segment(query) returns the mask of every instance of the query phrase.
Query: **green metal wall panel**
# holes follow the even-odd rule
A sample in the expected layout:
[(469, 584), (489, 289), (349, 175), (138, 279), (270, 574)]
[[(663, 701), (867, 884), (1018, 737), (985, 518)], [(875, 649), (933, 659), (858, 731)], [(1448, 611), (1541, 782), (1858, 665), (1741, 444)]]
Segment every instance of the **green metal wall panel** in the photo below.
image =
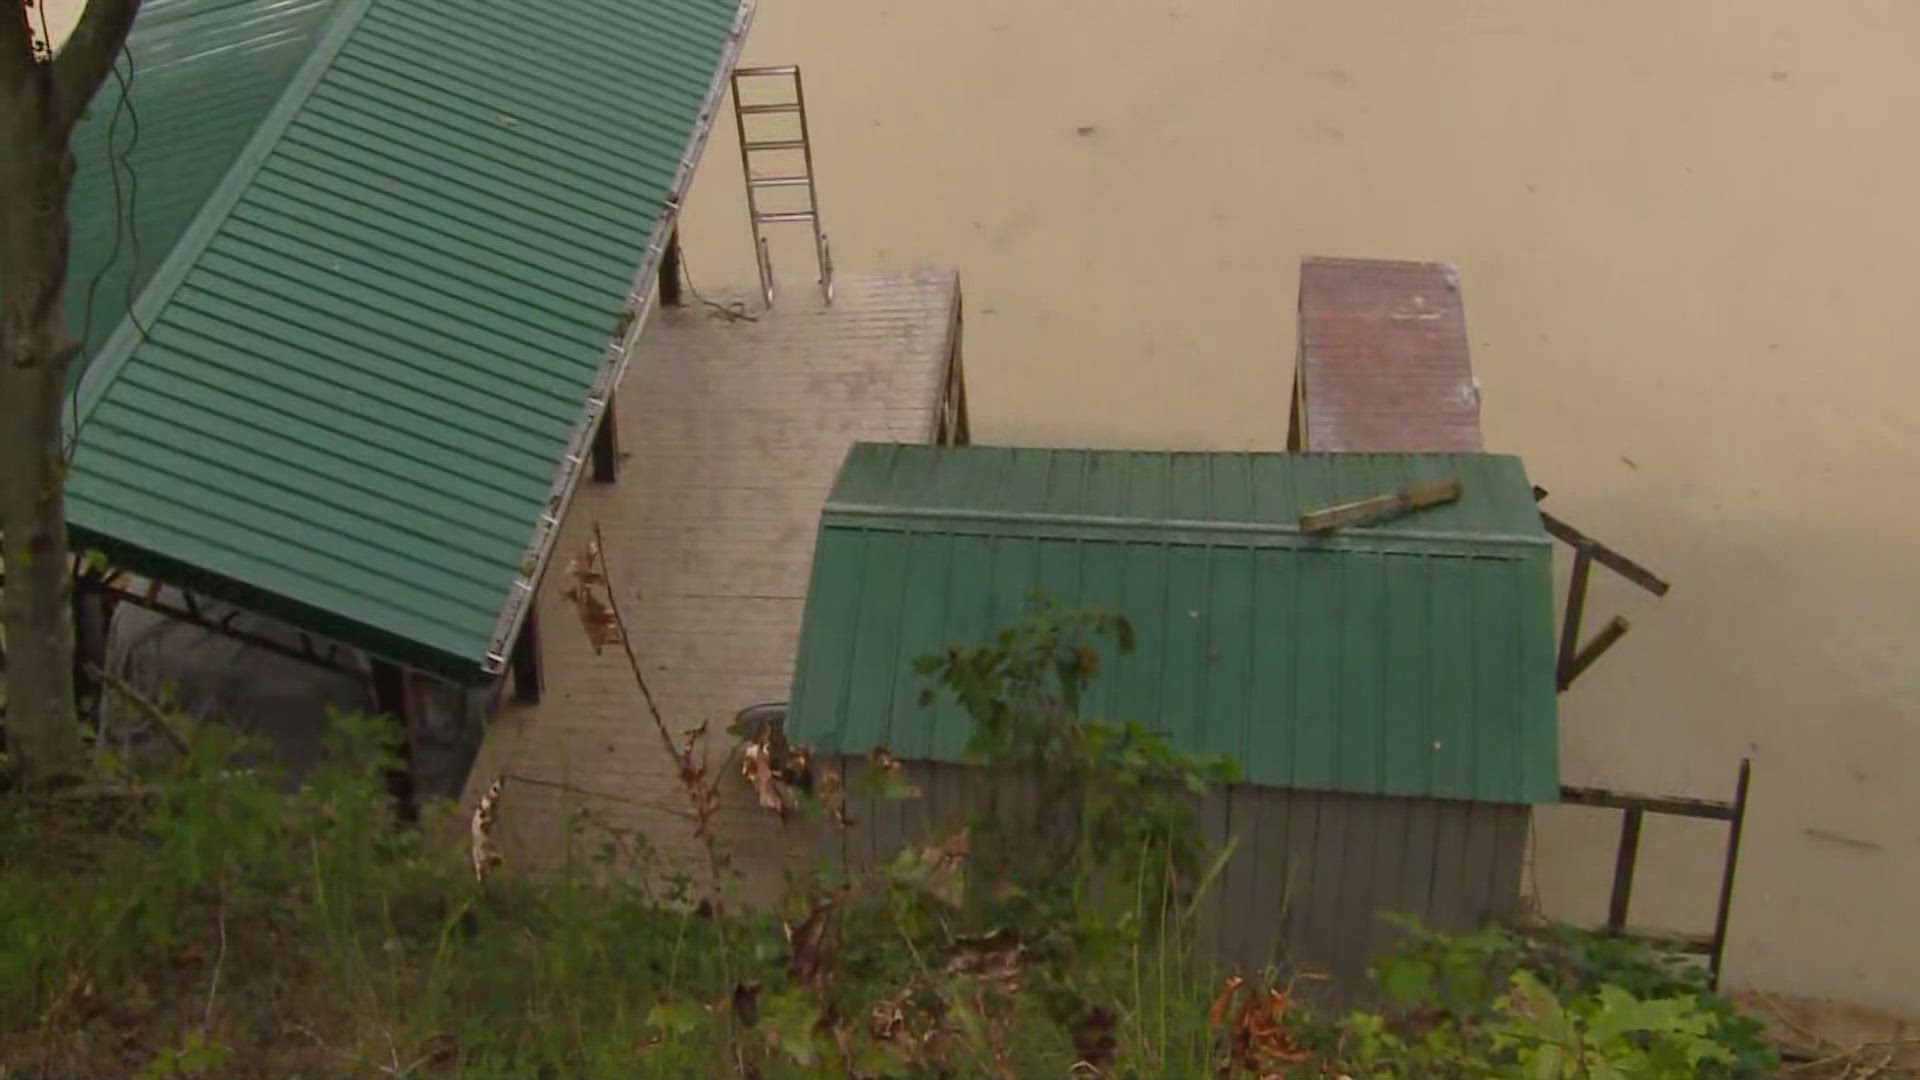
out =
[[(221, 142), (224, 164), (135, 305), (141, 325), (122, 323), (78, 388), (79, 437), (69, 485), (70, 521), (80, 539), (109, 546), (133, 563), (184, 567), (202, 588), (245, 591), (265, 614), (344, 628), (349, 643), (378, 643), (395, 658), (470, 678), (497, 666), (505, 635), (542, 558), (621, 356), (608, 343), (640, 269), (657, 256), (746, 24), (740, 0), (559, 0), (536, 13), (508, 0), (338, 0), (278, 87), (243, 79), (259, 108), (244, 140)], [(222, 83), (174, 110), (220, 103), (242, 89)]]
[[(828, 752), (859, 752), (880, 743), (907, 759), (962, 761), (970, 721), (948, 700), (921, 708), (911, 661), (948, 644), (977, 642), (1027, 611), (1036, 590), (1064, 606), (1119, 610), (1135, 625), (1136, 651), (1110, 660), (1089, 692), (1090, 712), (1142, 722), (1190, 752), (1232, 755), (1255, 783), (1336, 791), (1518, 802), (1553, 801), (1558, 787), (1549, 546), (1518, 459), (1485, 455), (1314, 455), (1158, 454), (862, 445), (851, 453), (823, 516), (789, 712), (791, 734)], [(1466, 491), (1459, 503), (1327, 538), (1304, 537), (1296, 524), (1304, 511), (1446, 475), (1461, 476)]]

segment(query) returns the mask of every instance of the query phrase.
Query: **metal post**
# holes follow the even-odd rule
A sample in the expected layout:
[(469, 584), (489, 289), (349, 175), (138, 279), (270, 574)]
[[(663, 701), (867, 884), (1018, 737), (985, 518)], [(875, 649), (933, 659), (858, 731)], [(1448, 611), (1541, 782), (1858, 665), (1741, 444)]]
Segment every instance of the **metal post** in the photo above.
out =
[(1718, 989), (1726, 941), (1732, 896), (1749, 792), (1751, 768), (1750, 759), (1742, 758), (1739, 771), (1732, 820), (1730, 825), (1715, 923), (1709, 959), (1710, 989)]
[(1564, 687), (1572, 673), (1578, 649), (1578, 642), (1593, 556), (1586, 544), (1576, 547), (1576, 554), (1569, 585), (1568, 596), (1559, 646), (1556, 673), (1557, 684)]
[(515, 701), (524, 704), (537, 704), (541, 699), (544, 687), (544, 678), (540, 644), (537, 605), (530, 602), (528, 613), (513, 647), (510, 661), (513, 674)]
[(619, 453), (618, 446), (616, 399), (610, 396), (591, 444), (592, 468), (592, 478), (595, 482), (612, 483), (617, 479)]
[(406, 674), (402, 668), (388, 661), (374, 659), (371, 672), (375, 705), (379, 711), (396, 722), (400, 736), (398, 744), (401, 766), (388, 774), (388, 789), (394, 803), (396, 816), (404, 823), (411, 824), (418, 821), (418, 808), (415, 796), (412, 755), (412, 728), (406, 690)]
[(1626, 926), (1644, 812), (1638, 809), (1626, 809), (1623, 814), (1607, 922), (1608, 933), (1622, 933)]
[(680, 237), (676, 225), (670, 235), (658, 272), (658, 283), (659, 299), (662, 306), (680, 306), (682, 302), (682, 279)]

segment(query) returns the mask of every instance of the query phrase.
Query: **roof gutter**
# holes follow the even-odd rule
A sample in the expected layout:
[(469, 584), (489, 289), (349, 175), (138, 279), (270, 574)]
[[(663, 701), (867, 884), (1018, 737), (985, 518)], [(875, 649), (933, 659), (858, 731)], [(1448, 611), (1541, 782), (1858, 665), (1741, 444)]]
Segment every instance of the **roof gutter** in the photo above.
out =
[(528, 615), (583, 472), (591, 441), (609, 407), (652, 310), (655, 296), (654, 280), (677, 224), (678, 216), (718, 114), (732, 72), (737, 66), (758, 0), (741, 0), (730, 35), (677, 169), (670, 192), (626, 298), (621, 329), (608, 344), (602, 364), (580, 418), (572, 430), (545, 508), (495, 625), (481, 669), (489, 677), (503, 674), (511, 647)]

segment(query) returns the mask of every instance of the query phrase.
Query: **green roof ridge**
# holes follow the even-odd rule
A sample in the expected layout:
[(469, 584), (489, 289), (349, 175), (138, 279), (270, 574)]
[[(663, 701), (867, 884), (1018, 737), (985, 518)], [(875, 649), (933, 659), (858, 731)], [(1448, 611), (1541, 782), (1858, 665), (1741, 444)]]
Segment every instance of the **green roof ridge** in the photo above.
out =
[(74, 440), (105, 390), (145, 336), (139, 325), (152, 322), (171, 299), (254, 180), (256, 174), (329, 69), (374, 0), (341, 0), (315, 39), (312, 53), (297, 69), (274, 104), (133, 303), (110, 338), (89, 363), (73, 393), (77, 423), (67, 437)]

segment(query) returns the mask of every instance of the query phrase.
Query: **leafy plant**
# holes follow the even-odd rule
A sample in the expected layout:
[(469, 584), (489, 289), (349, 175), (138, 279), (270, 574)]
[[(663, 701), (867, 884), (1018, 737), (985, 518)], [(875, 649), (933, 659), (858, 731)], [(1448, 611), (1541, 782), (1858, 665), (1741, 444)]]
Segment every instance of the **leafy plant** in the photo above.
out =
[[(1087, 688), (1102, 669), (1101, 645), (1109, 641), (1122, 656), (1132, 651), (1135, 634), (1123, 616), (1095, 611), (1063, 611), (1036, 594), (1032, 613), (977, 646), (955, 645), (918, 661), (915, 669), (931, 683), (921, 696), (924, 705), (947, 693), (973, 720), (966, 754), (990, 776), (970, 822), (975, 838), (968, 885), (968, 916), (976, 927), (1019, 927), (1033, 963), (1032, 991), (1054, 1024), (1069, 1033), (1081, 1058), (1097, 1067), (1123, 1051), (1118, 1042), (1165, 1050), (1169, 1028), (1184, 1030), (1192, 1046), (1206, 1041), (1198, 1005), (1205, 1000), (1190, 947), (1194, 903), (1228, 854), (1207, 867), (1192, 815), (1193, 803), (1213, 785), (1238, 778), (1234, 762), (1179, 753), (1163, 737), (1134, 724), (1084, 716)], [(1190, 1010), (1179, 1023), (1150, 1025), (1141, 989), (1153, 982), (1164, 1010), (1171, 994)]]
[(1403, 937), (1396, 947), (1376, 959), (1373, 971), (1386, 1008), (1379, 1013), (1357, 1012), (1343, 1019), (1338, 1057), (1370, 1076), (1503, 1076), (1597, 1080), (1605, 1078), (1759, 1077), (1778, 1067), (1778, 1056), (1761, 1038), (1758, 1022), (1739, 1014), (1726, 999), (1708, 992), (1696, 966), (1674, 962), (1642, 943), (1558, 926), (1522, 931), (1495, 928), (1468, 934), (1438, 934), (1402, 920)]

